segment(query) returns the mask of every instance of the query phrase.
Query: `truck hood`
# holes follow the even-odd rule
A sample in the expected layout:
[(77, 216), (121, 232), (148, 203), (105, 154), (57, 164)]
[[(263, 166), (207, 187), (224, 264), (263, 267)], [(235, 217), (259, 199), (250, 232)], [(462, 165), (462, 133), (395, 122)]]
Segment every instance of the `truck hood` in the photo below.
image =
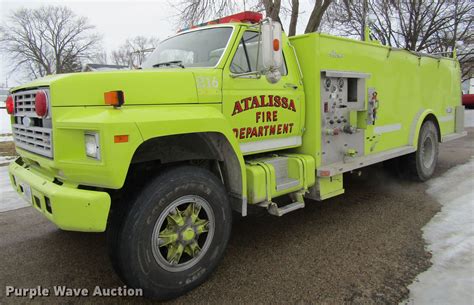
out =
[(104, 92), (119, 90), (124, 91), (125, 105), (136, 104), (185, 104), (198, 103), (198, 99), (195, 78), (193, 72), (180, 69), (165, 69), (89, 72), (54, 75), (38, 79), (19, 87), (14, 88), (12, 91), (32, 88), (45, 87), (50, 87), (51, 103), (52, 107), (71, 106), (104, 106)]

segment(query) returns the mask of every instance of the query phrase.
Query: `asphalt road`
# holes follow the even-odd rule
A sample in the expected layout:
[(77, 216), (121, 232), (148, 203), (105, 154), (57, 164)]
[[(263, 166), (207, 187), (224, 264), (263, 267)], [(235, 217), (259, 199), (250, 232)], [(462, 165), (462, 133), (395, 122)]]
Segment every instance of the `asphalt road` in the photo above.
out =
[[(225, 256), (218, 269), (205, 284), (184, 296), (167, 303), (172, 304), (207, 303), (211, 304), (234, 303), (261, 303), (338, 304), (343, 303), (362, 304), (395, 304), (409, 295), (406, 286), (412, 282), (415, 276), (429, 267), (430, 254), (425, 251), (421, 229), (441, 207), (437, 202), (425, 194), (426, 184), (407, 181), (397, 178), (381, 166), (374, 166), (365, 170), (361, 176), (349, 175), (345, 177), (346, 191), (343, 195), (321, 203), (308, 201), (306, 208), (280, 218), (264, 214), (235, 220), (231, 240)], [(0, 213), (0, 304), (25, 304), (29, 299), (4, 296), (6, 284), (20, 288), (46, 287), (51, 288), (55, 285), (64, 285), (73, 288), (115, 287), (123, 285), (114, 273), (106, 255), (104, 234), (90, 234), (60, 231), (31, 207)], [(455, 165), (465, 163), (474, 153), (474, 129), (470, 128), (468, 137), (442, 144), (436, 177)], [(95, 297), (73, 298), (38, 298), (33, 299), (36, 303), (57, 304), (95, 303), (100, 304), (147, 304), (152, 303), (141, 298), (105, 298)]]

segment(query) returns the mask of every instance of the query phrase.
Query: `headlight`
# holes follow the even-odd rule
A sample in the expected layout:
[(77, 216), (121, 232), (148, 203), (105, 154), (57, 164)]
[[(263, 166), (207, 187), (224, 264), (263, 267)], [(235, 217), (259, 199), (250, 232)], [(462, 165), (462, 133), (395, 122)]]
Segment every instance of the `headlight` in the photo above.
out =
[(92, 132), (88, 132), (86, 133), (85, 134), (85, 145), (86, 155), (90, 157), (95, 159), (100, 160), (100, 150), (99, 137), (98, 133)]

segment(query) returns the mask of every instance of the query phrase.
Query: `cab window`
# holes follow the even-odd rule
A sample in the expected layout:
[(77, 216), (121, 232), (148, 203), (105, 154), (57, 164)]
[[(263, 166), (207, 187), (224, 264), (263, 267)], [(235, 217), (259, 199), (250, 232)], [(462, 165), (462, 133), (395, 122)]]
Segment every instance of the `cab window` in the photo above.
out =
[[(237, 74), (258, 71), (263, 71), (262, 58), (262, 53), (258, 51), (258, 45), (259, 33), (254, 31), (246, 31), (243, 35), (240, 42), (231, 64), (230, 67), (230, 71)], [(283, 75), (287, 75), (287, 71), (285, 61), (280, 69), (280, 73)], [(258, 61), (258, 66), (256, 66), (257, 62), (257, 55), (259, 56)]]
[(224, 52), (233, 31), (233, 27), (216, 27), (201, 29), (183, 33), (163, 41), (158, 46), (142, 65), (143, 68), (165, 68), (170, 66), (165, 63), (177, 62), (184, 67), (213, 67), (217, 65)]

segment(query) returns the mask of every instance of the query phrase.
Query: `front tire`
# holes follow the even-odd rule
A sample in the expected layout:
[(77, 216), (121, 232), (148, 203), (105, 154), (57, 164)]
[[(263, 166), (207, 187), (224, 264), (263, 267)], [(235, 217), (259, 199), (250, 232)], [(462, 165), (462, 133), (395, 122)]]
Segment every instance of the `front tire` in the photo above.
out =
[(173, 169), (157, 177), (138, 196), (126, 216), (117, 242), (118, 262), (124, 282), (131, 287), (143, 289), (144, 296), (152, 299), (165, 300), (179, 296), (203, 283), (216, 267), (225, 250), (231, 230), (232, 213), (223, 184), (211, 172), (198, 167), (187, 166)]

